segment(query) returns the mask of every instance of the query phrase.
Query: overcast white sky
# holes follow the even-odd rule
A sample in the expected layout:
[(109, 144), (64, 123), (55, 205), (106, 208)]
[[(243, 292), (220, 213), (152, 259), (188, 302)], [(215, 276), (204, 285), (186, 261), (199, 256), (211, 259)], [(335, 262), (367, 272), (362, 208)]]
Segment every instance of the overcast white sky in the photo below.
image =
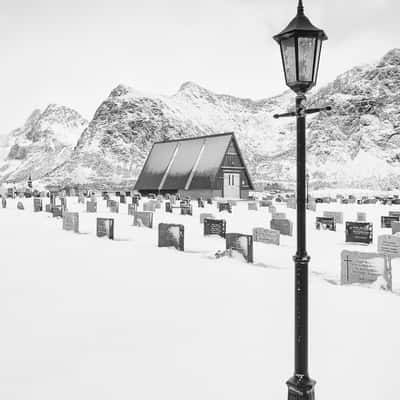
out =
[[(191, 80), (215, 92), (257, 99), (271, 96), (285, 90), (278, 46), (271, 37), (283, 29), (296, 12), (297, 0), (39, 0), (0, 0), (0, 85), (1, 135), (21, 125), (34, 108), (43, 108), (50, 103), (58, 103), (72, 107), (90, 119), (100, 103), (118, 83), (125, 83), (139, 90), (167, 94), (173, 94), (184, 81)], [(337, 75), (358, 64), (373, 62), (394, 47), (400, 47), (400, 32), (398, 26), (400, 4), (399, 0), (304, 0), (306, 14), (315, 25), (325, 30), (329, 38), (323, 49), (319, 79), (320, 84), (330, 81)]]

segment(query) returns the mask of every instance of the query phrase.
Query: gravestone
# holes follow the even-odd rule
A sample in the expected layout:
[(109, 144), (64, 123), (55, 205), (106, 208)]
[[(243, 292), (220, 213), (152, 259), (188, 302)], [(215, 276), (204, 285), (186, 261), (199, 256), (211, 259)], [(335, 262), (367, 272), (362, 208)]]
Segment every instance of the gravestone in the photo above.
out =
[(90, 200), (93, 202), (97, 202), (96, 196), (93, 194), (90, 195)]
[(189, 205), (184, 205), (182, 206), (181, 204), (180, 211), (181, 215), (192, 215), (192, 207), (189, 203)]
[(316, 229), (319, 230), (323, 230), (336, 231), (336, 223), (334, 218), (332, 217), (316, 217)]
[(79, 194), (78, 201), (79, 204), (84, 204), (85, 202), (85, 196), (84, 198), (83, 194)]
[(232, 213), (232, 207), (230, 203), (226, 202), (219, 202), (218, 204), (218, 208), (219, 212), (225, 211), (229, 211), (227, 212)]
[(62, 219), (63, 215), (63, 209), (61, 205), (55, 205), (51, 207), (52, 216), (55, 218), (61, 217)]
[(198, 204), (198, 208), (204, 208), (205, 206), (204, 201), (200, 198), (197, 200)]
[(172, 206), (170, 202), (166, 202), (165, 205), (165, 212), (170, 213), (174, 212), (173, 211)]
[(232, 251), (236, 251), (240, 253), (248, 263), (253, 263), (253, 236), (249, 235), (237, 233), (226, 233), (226, 249)]
[(268, 209), (269, 213), (273, 214), (277, 214), (276, 213), (277, 210), (275, 206), (269, 206)]
[(361, 243), (368, 244), (372, 243), (373, 239), (373, 227), (372, 223), (364, 222), (346, 222), (345, 235), (346, 235), (345, 240), (346, 242)]
[(364, 212), (357, 212), (357, 222), (366, 222), (367, 216), (368, 215)]
[(134, 211), (134, 218), (133, 225), (135, 226), (152, 228), (153, 226), (153, 212), (147, 211)]
[(17, 205), (17, 209), (22, 210), (24, 210), (24, 206), (22, 202), (20, 201), (18, 201)]
[(253, 238), (254, 242), (262, 242), (262, 243), (278, 245), (280, 244), (280, 232), (276, 230), (272, 230), (263, 228), (253, 228)]
[(34, 198), (33, 204), (34, 206), (34, 212), (39, 212), (43, 211), (43, 204), (42, 199), (38, 198)]
[(389, 216), (391, 216), (398, 217), (400, 220), (400, 211), (389, 211)]
[(297, 208), (296, 199), (293, 198), (289, 198), (287, 201), (286, 206), (287, 204), (287, 208), (294, 209), (296, 209)]
[(211, 205), (212, 203), (212, 199), (210, 198), (207, 199), (207, 204)]
[(118, 201), (112, 200), (110, 200), (109, 203), (109, 211), (112, 213), (119, 213), (119, 205)]
[(67, 201), (66, 197), (61, 197), (60, 199), (62, 208), (65, 210), (67, 209)]
[(392, 258), (396, 258), (400, 257), (400, 236), (390, 235), (382, 235), (378, 236), (378, 253), (381, 253), (391, 257)]
[(45, 212), (53, 213), (52, 212), (52, 208), (51, 204), (46, 204), (45, 207)]
[(279, 231), (281, 235), (293, 236), (293, 224), (290, 220), (286, 219), (276, 219), (272, 218), (270, 222), (270, 229)]
[(259, 206), (262, 207), (268, 207), (272, 206), (272, 201), (270, 200), (260, 200), (259, 202)]
[(135, 211), (137, 210), (137, 205), (133, 204), (128, 204), (128, 215), (129, 215), (133, 216)]
[(391, 273), (387, 258), (384, 254), (374, 253), (352, 252), (354, 251), (343, 250), (341, 253), (341, 285), (357, 283), (374, 283), (378, 278), (382, 277), (385, 283), (384, 285), (386, 289), (391, 290), (392, 284), (392, 280)]
[(123, 194), (121, 194), (120, 197), (120, 203), (122, 204), (126, 204), (126, 196)]
[(155, 208), (157, 209), (161, 209), (162, 201), (158, 200), (157, 200), (153, 203), (155, 204)]
[(399, 222), (399, 217), (397, 216), (381, 216), (381, 228), (391, 228), (392, 226), (392, 222)]
[(286, 214), (284, 213), (273, 213), (272, 215), (272, 219), (287, 219)]
[(395, 222), (397, 221), (393, 222), (392, 223), (392, 234), (396, 234), (396, 233), (400, 232), (400, 222)]
[(144, 203), (143, 204), (143, 211), (148, 212), (154, 212), (156, 208), (155, 205), (155, 203), (151, 201), (149, 201)]
[(6, 198), (2, 197), (2, 208), (6, 208), (7, 206), (7, 202)]
[(317, 211), (317, 207), (315, 202), (314, 201), (312, 202), (308, 202), (307, 205), (307, 209), (310, 211), (315, 212)]
[(200, 216), (200, 223), (203, 224), (205, 219), (215, 219), (214, 215), (210, 213), (201, 213)]
[(324, 217), (333, 218), (335, 219), (335, 223), (338, 224), (343, 224), (343, 212), (328, 211), (324, 211), (323, 214)]
[(256, 211), (258, 210), (258, 206), (257, 203), (253, 202), (249, 203), (248, 204), (248, 210)]
[(106, 237), (112, 240), (114, 239), (114, 219), (110, 218), (98, 218), (96, 219), (97, 223), (96, 230), (97, 237)]
[(97, 211), (97, 202), (89, 201), (86, 204), (86, 212), (89, 213), (96, 213)]
[(64, 213), (63, 222), (63, 230), (74, 231), (75, 233), (79, 233), (79, 213), (77, 212), (66, 212)]
[(329, 204), (331, 202), (331, 198), (329, 197), (323, 197), (322, 199), (322, 203)]
[(237, 201), (235, 200), (227, 200), (227, 201), (231, 206), (232, 207), (237, 205)]
[(204, 220), (204, 236), (211, 235), (218, 235), (224, 238), (225, 238), (226, 232), (226, 221), (222, 219), (208, 219), (208, 218)]
[(160, 223), (158, 227), (158, 247), (175, 247), (177, 250), (184, 251), (184, 226), (180, 224), (176, 224)]

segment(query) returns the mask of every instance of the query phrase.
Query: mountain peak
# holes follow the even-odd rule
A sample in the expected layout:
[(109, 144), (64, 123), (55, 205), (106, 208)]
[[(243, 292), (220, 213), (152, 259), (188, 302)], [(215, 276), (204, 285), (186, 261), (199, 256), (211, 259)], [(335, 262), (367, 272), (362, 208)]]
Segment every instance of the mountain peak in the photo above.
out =
[(179, 89), (179, 92), (185, 91), (194, 92), (208, 92), (207, 90), (196, 83), (192, 81), (187, 81), (182, 84)]
[(124, 84), (119, 84), (111, 91), (110, 96), (111, 97), (121, 97), (125, 96), (132, 97), (137, 97), (141, 98), (145, 97), (149, 97), (149, 95), (135, 89), (128, 85)]
[(400, 48), (395, 48), (386, 53), (385, 55), (380, 61), (378, 66), (400, 66)]

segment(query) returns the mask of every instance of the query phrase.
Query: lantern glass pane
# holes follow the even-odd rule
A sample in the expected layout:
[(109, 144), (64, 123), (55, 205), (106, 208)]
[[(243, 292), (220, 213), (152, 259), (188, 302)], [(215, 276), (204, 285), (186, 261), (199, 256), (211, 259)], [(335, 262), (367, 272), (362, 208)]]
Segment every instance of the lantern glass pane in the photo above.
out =
[(298, 59), (299, 77), (299, 81), (311, 82), (313, 81), (314, 65), (314, 61), (316, 40), (315, 38), (305, 37), (298, 37)]
[(314, 73), (313, 80), (315, 84), (317, 80), (317, 78), (319, 67), (320, 57), (322, 42), (321, 38), (317, 40), (316, 59), (314, 69)]
[(288, 84), (296, 82), (296, 64), (295, 57), (296, 59), (295, 48), (295, 40), (292, 36), (292, 38), (281, 40), (281, 48), (286, 80)]

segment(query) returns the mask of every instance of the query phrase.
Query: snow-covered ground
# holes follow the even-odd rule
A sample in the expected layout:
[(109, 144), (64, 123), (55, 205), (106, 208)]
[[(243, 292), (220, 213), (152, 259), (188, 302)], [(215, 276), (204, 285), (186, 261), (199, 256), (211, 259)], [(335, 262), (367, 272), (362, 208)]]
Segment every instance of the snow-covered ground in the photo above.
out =
[[(227, 232), (251, 233), (253, 227), (269, 227), (270, 215), (267, 208), (247, 212), (247, 203), (238, 203), (231, 214), (218, 212), (215, 203), (199, 210), (195, 204), (193, 217), (164, 213), (164, 207), (155, 213), (155, 227), (160, 222), (184, 223), (185, 227), (185, 253), (157, 246), (157, 229), (133, 227), (126, 205), (120, 205), (120, 214), (110, 214), (101, 200), (98, 215), (85, 213), (75, 198), (68, 198), (70, 211), (80, 211), (80, 235), (62, 230), (62, 221), (46, 213), (32, 213), (33, 199), (24, 199), (25, 210), (16, 210), (16, 201), (8, 200), (7, 209), (0, 209), (0, 250), (0, 399), (5, 400), (149, 399), (202, 400), (284, 399), (287, 395), (285, 381), (293, 374), (293, 255), (295, 251), (295, 237), (281, 236), (281, 246), (255, 243), (253, 265), (234, 259), (213, 257), (216, 250), (225, 250), (224, 238), (203, 236), (198, 213), (209, 212), (227, 219)], [(373, 287), (340, 286), (340, 252), (344, 249), (376, 252), (377, 235), (391, 231), (380, 227), (380, 215), (388, 215), (388, 210), (400, 210), (400, 206), (317, 204), (317, 213), (308, 212), (308, 248), (311, 256), (310, 297), (310, 376), (317, 380), (316, 398), (325, 400), (350, 399), (376, 400), (399, 398), (400, 382), (397, 376), (400, 356), (400, 260), (393, 261), (393, 294)], [(318, 231), (314, 229), (315, 215), (321, 216), (324, 210), (344, 211), (344, 221), (355, 220), (357, 211), (367, 212), (367, 221), (374, 223), (374, 242), (369, 246), (345, 244), (344, 225), (337, 225), (338, 232)], [(113, 216), (116, 221), (116, 240), (98, 239), (95, 234), (95, 216)], [(295, 211), (277, 203), (277, 212), (284, 212), (295, 223)]]

